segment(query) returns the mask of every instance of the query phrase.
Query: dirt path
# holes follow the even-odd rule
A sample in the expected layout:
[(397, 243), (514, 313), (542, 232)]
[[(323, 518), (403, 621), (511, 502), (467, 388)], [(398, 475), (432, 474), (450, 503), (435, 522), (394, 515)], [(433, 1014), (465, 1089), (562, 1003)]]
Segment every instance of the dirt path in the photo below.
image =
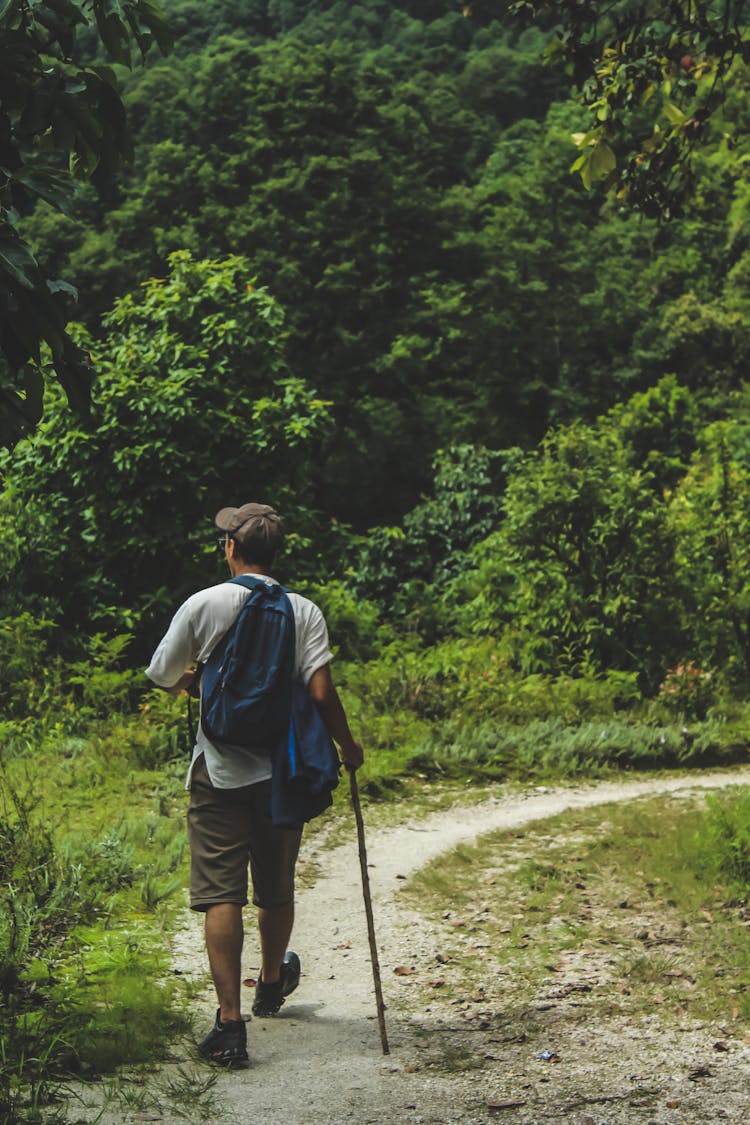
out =
[[(678, 1042), (667, 1042), (655, 1024), (618, 1033), (610, 1026), (603, 1035), (577, 1033), (565, 1049), (569, 1067), (551, 1067), (535, 1057), (546, 1040), (501, 1045), (476, 1069), (438, 1074), (420, 1068), (420, 1039), (430, 1021), (416, 1002), (409, 1012), (409, 990), (392, 970), (407, 960), (434, 964), (435, 939), (424, 919), (401, 908), (398, 893), (404, 879), (438, 854), (497, 828), (512, 828), (571, 809), (665, 793), (691, 792), (749, 782), (750, 770), (551, 790), (537, 790), (432, 814), (422, 821), (368, 833), (370, 872), (385, 996), (391, 1055), (382, 1056), (376, 1023), (356, 842), (317, 854), (314, 840), (305, 858), (320, 862), (322, 874), (313, 887), (300, 892), (294, 942), (304, 966), (301, 986), (274, 1020), (252, 1020), (247, 1031), (252, 1065), (246, 1071), (219, 1072), (211, 1093), (211, 1108), (192, 1108), (200, 1120), (275, 1125), (366, 1125), (511, 1122), (516, 1125), (561, 1121), (587, 1125), (679, 1123), (750, 1121), (750, 1050), (748, 1046), (711, 1058), (712, 1085), (679, 1077), (711, 1047), (716, 1032), (698, 1025), (685, 1030)], [(198, 922), (190, 916), (175, 938), (175, 966), (202, 979), (205, 962)], [(189, 1107), (178, 1115), (155, 1097), (150, 1113), (121, 1111), (102, 1121), (185, 1120)], [(200, 1026), (209, 1025), (215, 1009), (212, 994), (207, 988), (200, 1006)], [(249, 973), (253, 974), (254, 935), (248, 936)], [(193, 1063), (186, 1060), (174, 1065), (182, 1076)], [(523, 1105), (503, 1107), (516, 1099)]]

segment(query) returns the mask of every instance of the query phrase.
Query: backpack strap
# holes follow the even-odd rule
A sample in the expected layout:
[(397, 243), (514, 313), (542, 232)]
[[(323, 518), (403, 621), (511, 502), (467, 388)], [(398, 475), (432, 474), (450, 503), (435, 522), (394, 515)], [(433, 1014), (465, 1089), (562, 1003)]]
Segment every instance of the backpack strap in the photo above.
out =
[(251, 591), (263, 588), (271, 593), (277, 590), (284, 595), (288, 595), (288, 590), (276, 582), (270, 583), (264, 578), (250, 574), (242, 574), (226, 581), (230, 583), (240, 585)]

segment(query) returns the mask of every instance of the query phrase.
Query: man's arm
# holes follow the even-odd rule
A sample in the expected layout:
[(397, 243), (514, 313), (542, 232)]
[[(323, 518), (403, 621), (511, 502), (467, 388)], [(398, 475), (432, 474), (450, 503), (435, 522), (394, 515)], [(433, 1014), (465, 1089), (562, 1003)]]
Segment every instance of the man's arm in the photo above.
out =
[(363, 748), (352, 736), (344, 709), (331, 677), (330, 666), (326, 664), (314, 672), (308, 683), (309, 694), (319, 711), (331, 738), (337, 743), (343, 763), (348, 768), (356, 770), (363, 764)]
[(158, 687), (171, 694), (178, 694), (184, 690), (195, 696), (199, 693), (199, 677), (192, 666), (196, 658), (198, 646), (194, 635), (188, 604), (184, 603), (173, 617), (168, 630), (153, 655), (146, 674)]

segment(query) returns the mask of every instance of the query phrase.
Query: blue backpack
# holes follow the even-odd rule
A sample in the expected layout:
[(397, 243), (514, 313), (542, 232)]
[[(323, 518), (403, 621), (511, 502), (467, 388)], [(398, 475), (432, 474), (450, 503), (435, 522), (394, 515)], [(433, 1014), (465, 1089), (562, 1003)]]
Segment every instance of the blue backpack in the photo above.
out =
[(241, 575), (229, 581), (247, 588), (250, 592), (232, 626), (214, 648), (203, 668), (201, 680), (201, 726), (209, 741), (245, 747), (270, 749), (288, 732), (295, 656), (295, 624), (293, 610), (285, 589), (250, 575)]

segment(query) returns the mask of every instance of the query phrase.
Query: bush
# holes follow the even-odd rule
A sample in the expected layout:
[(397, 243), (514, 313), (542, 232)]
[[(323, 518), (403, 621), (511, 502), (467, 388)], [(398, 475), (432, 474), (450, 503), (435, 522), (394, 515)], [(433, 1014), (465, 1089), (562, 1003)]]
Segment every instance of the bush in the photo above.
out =
[(517, 460), (518, 452), (514, 450), (498, 452), (471, 445), (457, 445), (437, 452), (433, 464), (433, 494), (405, 515), (402, 527), (373, 528), (361, 550), (351, 581), (357, 593), (377, 601), (389, 616), (408, 616), (420, 591), (461, 572), (469, 547), (487, 537), (500, 520), (503, 489), (509, 466)]
[[(50, 389), (45, 399), (45, 419), (36, 432), (13, 450), (4, 463), (5, 498), (0, 497), (0, 513), (9, 521), (16, 510), (26, 553), (33, 553), (33, 567), (24, 558), (8, 571), (8, 595), (32, 609), (45, 599), (56, 604), (63, 631), (75, 637), (83, 620), (108, 633), (133, 631), (142, 654), (162, 631), (165, 618), (184, 597), (219, 571), (211, 519), (214, 512), (233, 499), (226, 491), (244, 480), (257, 496), (272, 496), (299, 532), (305, 517), (313, 524), (308, 502), (320, 440), (330, 424), (328, 407), (303, 380), (292, 376), (284, 357), (283, 311), (267, 291), (255, 285), (247, 262), (235, 256), (219, 261), (195, 261), (186, 250), (171, 255), (168, 277), (148, 280), (138, 293), (120, 298), (104, 319), (101, 338), (83, 340), (95, 358), (97, 370), (88, 424), (84, 430), (60, 393)], [(165, 579), (165, 550), (169, 556), (169, 575)]]
[(325, 616), (333, 649), (342, 660), (361, 662), (376, 658), (382, 650), (393, 638), (388, 627), (379, 624), (379, 609), (374, 603), (358, 597), (340, 581), (330, 581), (323, 584), (310, 584), (295, 588), (318, 604)]
[(159, 856), (147, 870), (136, 862), (134, 845), (125, 829), (112, 829), (100, 840), (85, 838), (59, 847), (27, 797), (19, 794), (0, 769), (0, 1039), (2, 1055), (0, 1070), (0, 1121), (39, 1120), (38, 1111), (50, 1097), (55, 1083), (73, 1071), (103, 1069), (125, 1061), (151, 1059), (177, 1025), (172, 982), (162, 982), (166, 957), (159, 927), (136, 917), (123, 923), (118, 915), (124, 895), (152, 911), (177, 887), (174, 871), (181, 864), (184, 841), (174, 836), (174, 823), (153, 823), (150, 830)]
[(651, 474), (633, 468), (631, 452), (610, 420), (603, 418), (595, 427), (577, 423), (548, 433), (537, 450), (527, 455), (510, 477), (503, 504), (504, 517), (500, 530), (474, 550), (475, 572), (459, 579), (459, 588), (473, 588), (473, 597), (462, 606), (457, 623), (468, 631), (496, 634), (502, 629), (515, 666), (525, 672), (552, 673), (560, 668), (576, 675), (588, 667), (601, 672), (611, 669), (638, 672), (644, 687), (655, 683), (660, 672), (678, 654), (681, 641), (679, 609), (681, 592), (676, 583), (664, 584), (663, 577), (674, 572), (674, 533)]
[(36, 617), (27, 612), (19, 615), (0, 619), (0, 708), (6, 718), (24, 718), (37, 716), (49, 710), (51, 704), (59, 701), (63, 671), (61, 660), (50, 655), (51, 641), (57, 626), (43, 615)]
[(750, 787), (740, 787), (733, 795), (708, 795), (707, 800), (707, 813), (704, 827), (699, 834), (701, 849), (719, 874), (737, 884), (746, 892), (750, 892)]
[(559, 719), (535, 720), (524, 726), (486, 723), (476, 727), (452, 725), (428, 738), (417, 751), (412, 765), (426, 772), (464, 773), (467, 769), (490, 777), (507, 777), (600, 775), (614, 769), (639, 769), (705, 766), (747, 759), (747, 743), (719, 722), (707, 722), (694, 727), (638, 724), (618, 719), (569, 725)]

